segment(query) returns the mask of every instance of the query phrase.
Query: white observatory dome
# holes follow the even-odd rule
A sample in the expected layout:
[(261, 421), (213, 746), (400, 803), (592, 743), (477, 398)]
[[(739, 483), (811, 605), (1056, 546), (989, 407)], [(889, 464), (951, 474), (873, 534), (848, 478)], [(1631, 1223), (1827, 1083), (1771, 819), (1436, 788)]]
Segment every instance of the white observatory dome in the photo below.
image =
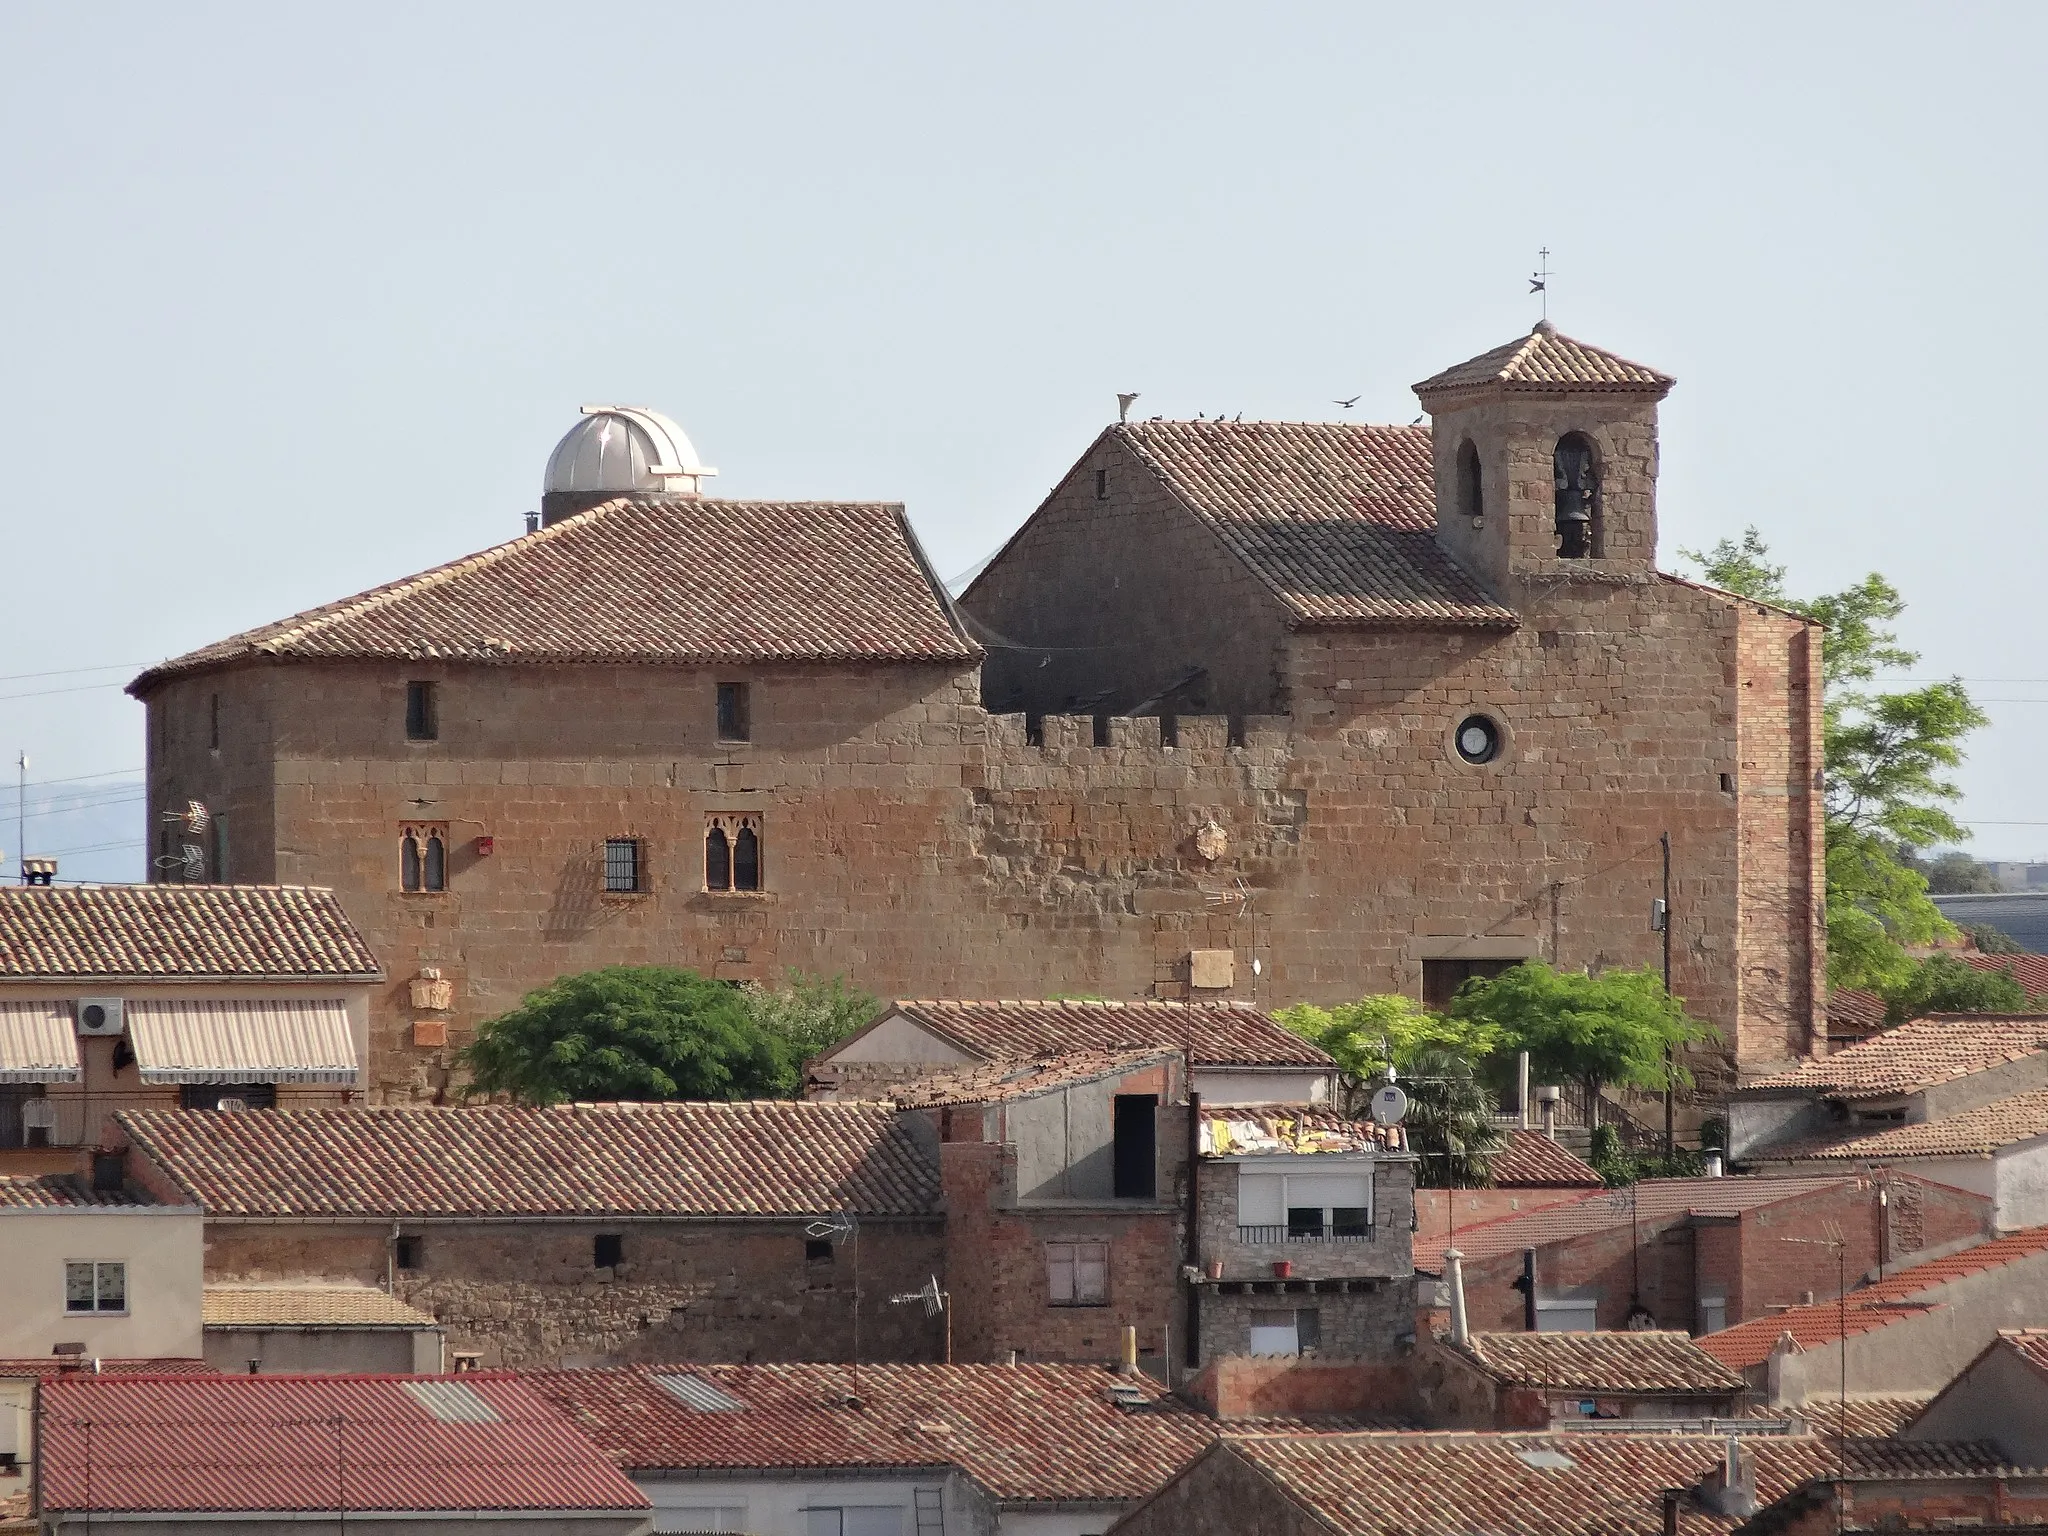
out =
[(562, 438), (549, 458), (544, 493), (581, 497), (602, 494), (694, 495), (700, 491), (700, 479), (718, 472), (699, 463), (693, 446), (676, 422), (655, 411), (640, 407), (589, 404), (582, 407), (584, 418)]

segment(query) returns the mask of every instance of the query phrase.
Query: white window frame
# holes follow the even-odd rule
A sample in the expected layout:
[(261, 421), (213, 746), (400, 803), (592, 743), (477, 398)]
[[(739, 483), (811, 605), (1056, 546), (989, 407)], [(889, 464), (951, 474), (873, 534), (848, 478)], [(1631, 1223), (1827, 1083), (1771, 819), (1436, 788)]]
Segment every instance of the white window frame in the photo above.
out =
[(1075, 1239), (1052, 1241), (1045, 1243), (1049, 1304), (1058, 1307), (1104, 1307), (1109, 1305), (1109, 1274), (1110, 1244), (1107, 1240)]
[[(128, 1315), (130, 1307), (125, 1261), (71, 1259), (63, 1261), (64, 1307), (65, 1315), (75, 1317)], [(92, 1270), (94, 1304), (89, 1308), (73, 1307), (71, 1300), (71, 1272), (74, 1267), (88, 1267)], [(108, 1291), (101, 1278), (104, 1271), (118, 1271), (121, 1303), (120, 1307), (105, 1307), (100, 1303)]]

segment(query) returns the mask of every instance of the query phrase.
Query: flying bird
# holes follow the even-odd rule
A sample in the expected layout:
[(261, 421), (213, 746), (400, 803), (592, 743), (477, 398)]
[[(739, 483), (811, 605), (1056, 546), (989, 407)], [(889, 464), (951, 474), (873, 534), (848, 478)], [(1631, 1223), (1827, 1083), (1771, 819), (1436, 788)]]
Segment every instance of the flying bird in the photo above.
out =
[(1119, 392), (1117, 396), (1120, 423), (1128, 421), (1128, 411), (1133, 402), (1140, 397), (1138, 392)]
[(1362, 397), (1362, 393), (1347, 399), (1334, 400), (1333, 403), (1346, 410), (1353, 408)]

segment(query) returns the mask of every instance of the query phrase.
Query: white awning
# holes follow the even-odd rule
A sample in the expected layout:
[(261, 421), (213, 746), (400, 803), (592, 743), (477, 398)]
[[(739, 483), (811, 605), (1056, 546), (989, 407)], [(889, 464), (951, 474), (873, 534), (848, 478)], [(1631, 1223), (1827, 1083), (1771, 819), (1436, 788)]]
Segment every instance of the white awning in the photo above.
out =
[(144, 1083), (257, 1082), (357, 1085), (360, 1072), (344, 1001), (337, 999), (195, 999), (129, 999), (125, 1008), (126, 1027)]
[(80, 1059), (70, 1001), (26, 1001), (0, 1000), (0, 1082), (77, 1082), (80, 1078)]

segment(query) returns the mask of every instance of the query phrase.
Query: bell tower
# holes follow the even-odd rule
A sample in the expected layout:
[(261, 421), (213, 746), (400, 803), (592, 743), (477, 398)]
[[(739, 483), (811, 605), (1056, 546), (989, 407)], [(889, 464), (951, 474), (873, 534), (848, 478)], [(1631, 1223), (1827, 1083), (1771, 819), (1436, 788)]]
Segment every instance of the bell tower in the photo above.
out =
[(1657, 406), (1675, 382), (1672, 377), (1564, 336), (1545, 320), (1526, 336), (1437, 374), (1413, 388), (1433, 419), (1437, 539), (1460, 563), (1494, 586), (1548, 575), (1646, 572), (1653, 568), (1656, 548)]

